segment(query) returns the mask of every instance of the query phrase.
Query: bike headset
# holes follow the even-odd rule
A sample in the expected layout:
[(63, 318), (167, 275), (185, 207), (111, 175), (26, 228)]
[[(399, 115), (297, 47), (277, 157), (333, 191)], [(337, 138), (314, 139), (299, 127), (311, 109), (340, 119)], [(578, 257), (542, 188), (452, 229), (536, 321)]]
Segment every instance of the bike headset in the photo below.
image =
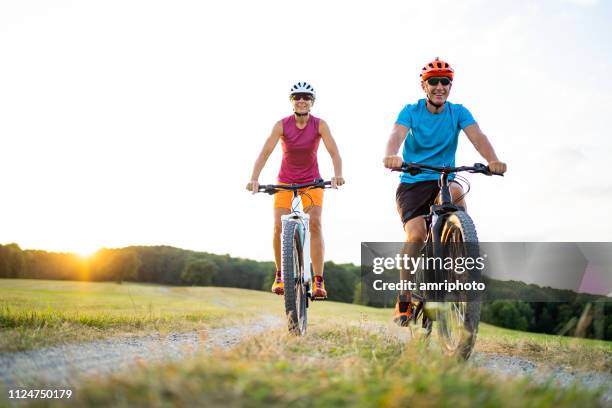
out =
[[(454, 173), (454, 178), (451, 180), (449, 180), (449, 183), (454, 181), (458, 184), (465, 190), (463, 194), (458, 197), (454, 200), (458, 202), (462, 200), (467, 196), (471, 189), (471, 184), (467, 178), (457, 173)], [(412, 175), (415, 175), (419, 173), (424, 172), (435, 174), (441, 174), (437, 172), (429, 169), (418, 169), (420, 170), (410, 171), (408, 172)], [(442, 186), (440, 179), (439, 177), (437, 180), (440, 191)]]
[[(295, 94), (303, 93), (310, 94), (313, 98), (313, 104), (316, 98), (316, 93), (314, 88), (308, 83), (304, 81), (305, 82), (299, 82), (293, 85), (290, 90), (290, 96), (289, 94), (290, 99)], [(305, 113), (299, 113), (294, 111), (294, 114), (299, 117), (306, 116), (310, 113), (309, 112)]]
[[(425, 65), (422, 69), (420, 75), (422, 83), (426, 81), (432, 77), (444, 77), (449, 78), (452, 84), (454, 76), (454, 71), (450, 65), (446, 62), (436, 57), (434, 60)], [(444, 104), (438, 104), (433, 102), (427, 94), (427, 101), (436, 108), (436, 110), (440, 108)]]

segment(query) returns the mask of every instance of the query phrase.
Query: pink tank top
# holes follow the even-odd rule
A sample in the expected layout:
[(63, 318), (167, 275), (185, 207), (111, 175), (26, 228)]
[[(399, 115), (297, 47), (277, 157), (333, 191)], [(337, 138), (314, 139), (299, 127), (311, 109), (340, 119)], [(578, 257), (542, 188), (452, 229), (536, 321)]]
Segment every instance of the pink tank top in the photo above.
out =
[(292, 115), (282, 119), (283, 135), (281, 138), (281, 144), (283, 152), (281, 166), (278, 176), (278, 181), (284, 183), (295, 184), (311, 182), (321, 178), (319, 173), (317, 157), (317, 152), (321, 136), (319, 132), (319, 127), (320, 119), (310, 115), (307, 123), (304, 129), (299, 129), (296, 125), (296, 117)]

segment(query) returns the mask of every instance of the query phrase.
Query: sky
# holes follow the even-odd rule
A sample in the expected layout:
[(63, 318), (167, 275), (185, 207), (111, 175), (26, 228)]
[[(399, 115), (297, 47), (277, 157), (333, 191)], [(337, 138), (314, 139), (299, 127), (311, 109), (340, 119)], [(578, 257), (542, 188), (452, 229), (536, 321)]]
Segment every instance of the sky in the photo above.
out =
[[(276, 121), (292, 113), (288, 97), (291, 84), (308, 80), (318, 91), (312, 113), (328, 122), (343, 159), (346, 186), (326, 193), (323, 214), (326, 257), (336, 262), (359, 262), (361, 241), (401, 241), (404, 235), (394, 202), (399, 175), (382, 168), (384, 148), (394, 122), (402, 107), (423, 97), (418, 78), (420, 67), (437, 56), (450, 62), (456, 70), (449, 101), (467, 106), (509, 169), (505, 177), (468, 176), (473, 188), (466, 200), (481, 241), (611, 241), (612, 221), (605, 210), (612, 207), (612, 184), (607, 170), (612, 146), (608, 125), (612, 110), (611, 3), (598, 0), (377, 2), (359, 0), (351, 2), (310, 1), (306, 2), (229, 0), (224, 2), (123, 0), (119, 1), (25, 1), (0, 3), (0, 243), (16, 242), (22, 247), (89, 254), (101, 247), (160, 244), (271, 261), (272, 197), (245, 191), (256, 157)], [(456, 164), (469, 164), (483, 160), (461, 133)], [(275, 183), (281, 159), (280, 144), (262, 172), (260, 183)], [(333, 176), (330, 157), (321, 143), (319, 161), (323, 177)]]

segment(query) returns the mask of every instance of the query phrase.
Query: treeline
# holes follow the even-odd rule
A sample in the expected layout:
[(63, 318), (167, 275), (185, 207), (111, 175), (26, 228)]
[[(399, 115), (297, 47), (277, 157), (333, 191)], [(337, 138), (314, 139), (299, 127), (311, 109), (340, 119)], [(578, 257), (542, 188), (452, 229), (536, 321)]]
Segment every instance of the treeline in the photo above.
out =
[[(23, 250), (16, 244), (0, 245), (0, 278), (20, 278), (98, 281), (126, 281), (155, 283), (167, 285), (187, 285), (232, 287), (268, 291), (272, 284), (275, 268), (273, 262), (262, 262), (222, 255), (187, 250), (166, 246), (134, 246), (117, 249), (102, 249), (92, 257), (86, 259), (72, 253), (56, 253), (39, 250)], [(508, 328), (527, 331), (612, 340), (612, 302), (602, 302), (601, 298), (548, 288), (543, 288), (518, 282), (489, 281), (490, 299), (511, 299), (519, 294), (521, 299), (561, 299), (565, 301), (532, 302), (513, 300), (495, 300), (483, 303), (481, 321)], [(352, 264), (325, 263), (325, 276), (330, 300), (380, 307), (393, 307), (395, 302), (393, 296), (386, 298), (375, 297), (362, 288), (360, 268)], [(370, 287), (372, 283), (366, 281), (363, 286)]]
[(484, 278), (487, 285), (487, 297), (490, 301), (484, 302), (480, 320), (499, 326), (519, 330), (543, 333), (612, 340), (612, 302), (601, 296), (577, 293), (572, 291), (539, 286), (517, 281), (500, 281)]
[(482, 321), (498, 326), (525, 331), (599, 339), (612, 340), (612, 303), (599, 301), (593, 302), (578, 300), (571, 302), (531, 302), (500, 300), (483, 303), (481, 318)]
[[(0, 278), (50, 279), (96, 281), (126, 281), (155, 283), (167, 285), (187, 285), (231, 287), (260, 290), (269, 290), (273, 282), (275, 267), (273, 262), (262, 262), (222, 255), (187, 250), (166, 246), (134, 246), (117, 249), (101, 249), (94, 256), (86, 259), (72, 253), (56, 253), (37, 250), (23, 250), (16, 244), (0, 245)], [(326, 262), (326, 286), (330, 288), (330, 300), (351, 303), (353, 299), (353, 289), (359, 278), (359, 269), (353, 265), (336, 264), (332, 262)]]

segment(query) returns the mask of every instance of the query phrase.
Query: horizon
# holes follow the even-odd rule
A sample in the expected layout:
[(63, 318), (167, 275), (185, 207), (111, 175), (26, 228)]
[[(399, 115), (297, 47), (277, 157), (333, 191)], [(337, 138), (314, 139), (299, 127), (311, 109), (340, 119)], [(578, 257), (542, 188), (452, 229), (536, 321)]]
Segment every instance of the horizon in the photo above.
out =
[[(612, 52), (606, 39), (611, 37), (612, 3), (593, 0), (508, 1), (492, 3), (481, 0), (437, 2), (446, 11), (436, 16), (436, 30), (431, 30), (430, 4), (352, 2), (350, 20), (343, 5), (314, 0), (307, 9), (278, 1), (263, 6), (240, 0), (219, 4), (189, 2), (172, 5), (135, 0), (126, 2), (3, 3), (0, 7), (0, 132), (3, 142), (0, 163), (3, 185), (1, 242), (18, 242), (27, 247), (88, 254), (103, 246), (122, 247), (134, 242), (232, 254), (256, 260), (272, 259), (272, 199), (245, 191), (254, 161), (275, 121), (291, 113), (287, 95), (291, 84), (303, 79), (314, 85), (318, 97), (311, 113), (328, 121), (342, 156), (346, 184), (337, 191), (327, 191), (322, 215), (327, 257), (335, 262), (360, 262), (360, 242), (401, 241), (404, 234), (394, 203), (398, 177), (382, 167), (382, 156), (392, 125), (402, 107), (423, 97), (417, 78), (422, 65), (438, 55), (456, 68), (449, 101), (466, 105), (503, 160), (509, 165), (506, 178), (469, 175), (472, 190), (466, 199), (481, 241), (611, 241), (612, 221), (588, 209), (612, 207), (612, 190), (607, 171), (612, 142), (603, 112), (612, 111)], [(483, 161), (462, 133), (455, 162), (459, 165)], [(274, 183), (281, 158), (278, 145), (258, 180), (263, 184)], [(312, 58), (291, 57), (297, 37), (315, 51)], [(318, 21), (317, 31), (295, 30), (292, 15)], [(326, 150), (319, 149), (319, 166), (323, 177), (330, 178), (332, 166)], [(287, 63), (273, 63), (285, 52)], [(428, 41), (414, 41), (427, 31)]]

